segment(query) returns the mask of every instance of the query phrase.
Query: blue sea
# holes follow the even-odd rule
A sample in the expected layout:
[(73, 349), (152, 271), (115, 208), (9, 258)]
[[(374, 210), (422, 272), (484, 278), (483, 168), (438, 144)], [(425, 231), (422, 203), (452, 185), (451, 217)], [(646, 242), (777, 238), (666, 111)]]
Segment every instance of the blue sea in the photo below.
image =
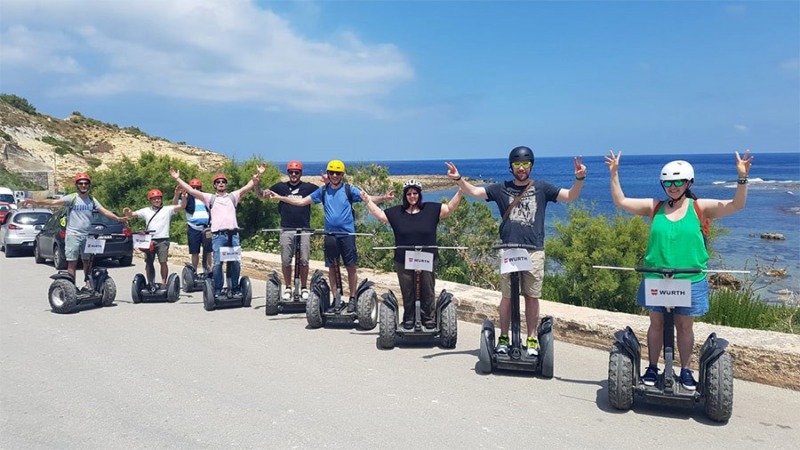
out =
[[(788, 290), (800, 294), (800, 153), (766, 153), (755, 155), (751, 171), (747, 205), (744, 210), (714, 222), (728, 231), (716, 240), (714, 247), (720, 258), (710, 261), (710, 268), (746, 269), (751, 270), (772, 264), (777, 268), (786, 268), (789, 275), (770, 284), (758, 283), (759, 293), (767, 301), (774, 301)], [(736, 186), (735, 154), (672, 155), (668, 157), (657, 155), (622, 155), (619, 172), (623, 191), (627, 197), (665, 198), (658, 180), (661, 167), (671, 159), (685, 159), (694, 166), (696, 177), (692, 189), (699, 198), (732, 199)], [(616, 209), (610, 197), (608, 171), (602, 156), (590, 156), (582, 159), (588, 170), (586, 183), (580, 199), (593, 205), (598, 214), (613, 215)], [(574, 181), (572, 156), (566, 157), (537, 157), (532, 174), (533, 178), (546, 180), (560, 187), (569, 188)], [(453, 160), (462, 175), (491, 182), (510, 179), (507, 160), (503, 158)], [(373, 163), (387, 167), (391, 175), (446, 175), (445, 160), (425, 160), (421, 161), (344, 161), (348, 166)], [(555, 221), (567, 219), (567, 208), (565, 204), (558, 203), (547, 206), (547, 233), (552, 236)], [(314, 174), (325, 169), (325, 162), (306, 164), (306, 174)], [(786, 237), (783, 241), (760, 239), (761, 233), (780, 233)], [(454, 190), (425, 193), (427, 199), (451, 196)], [(499, 216), (494, 204), (490, 202), (495, 214)]]

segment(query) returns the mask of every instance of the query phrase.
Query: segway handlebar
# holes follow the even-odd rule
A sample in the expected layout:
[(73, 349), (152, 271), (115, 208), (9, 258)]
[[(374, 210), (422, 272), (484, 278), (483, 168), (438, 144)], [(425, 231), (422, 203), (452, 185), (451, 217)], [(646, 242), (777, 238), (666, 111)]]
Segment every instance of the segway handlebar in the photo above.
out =
[(539, 248), (535, 246), (527, 244), (509, 243), (501, 243), (493, 246), (492, 249), (497, 250), (503, 249), (520, 248), (531, 250), (536, 250)]
[(709, 273), (737, 273), (748, 274), (751, 272), (746, 270), (722, 270), (710, 269), (688, 268), (668, 268), (626, 267), (594, 265), (592, 267), (598, 269), (600, 269), (634, 271), (641, 273), (656, 273), (664, 275), (686, 274)]
[(321, 230), (317, 230), (310, 228), (294, 228), (289, 227), (285, 228), (280, 228), (262, 229), (258, 230), (259, 233), (264, 232), (273, 232), (294, 231), (298, 233), (298, 234), (309, 233), (309, 234)]
[(390, 250), (394, 249), (405, 250), (415, 250), (442, 249), (446, 249), (463, 250), (468, 249), (468, 247), (454, 246), (448, 246), (426, 245), (415, 246), (405, 245), (399, 245), (401, 246), (378, 247), (373, 247), (372, 250)]

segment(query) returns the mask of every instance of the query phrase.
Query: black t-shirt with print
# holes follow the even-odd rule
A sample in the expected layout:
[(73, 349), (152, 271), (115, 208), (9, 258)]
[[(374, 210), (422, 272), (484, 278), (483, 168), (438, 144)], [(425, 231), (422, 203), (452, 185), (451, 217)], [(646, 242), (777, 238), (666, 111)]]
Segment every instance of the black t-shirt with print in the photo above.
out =
[[(423, 208), (416, 214), (408, 214), (401, 205), (386, 209), (385, 214), (394, 232), (396, 246), (404, 246), (437, 245), (437, 230), (442, 204), (434, 202), (423, 202)], [(400, 263), (404, 262), (405, 250), (396, 249), (394, 260)], [(427, 249), (422, 251), (434, 253), (434, 260), (438, 259), (438, 250)]]
[[(530, 188), (525, 192), (524, 196), (511, 212), (506, 220), (500, 224), (500, 242), (532, 245), (540, 250), (544, 249), (545, 230), (544, 225), (546, 207), (548, 202), (556, 202), (560, 189), (547, 181), (536, 180)], [(502, 217), (510, 204), (521, 193), (525, 186), (517, 186), (511, 181), (501, 182), (486, 186), (487, 200), (495, 202)]]
[[(284, 202), (280, 202), (278, 206), (278, 210), (281, 217), (281, 228), (310, 228), (311, 205), (299, 207)], [(301, 182), (293, 186), (287, 182), (278, 182), (269, 189), (280, 195), (293, 198), (302, 198), (308, 196), (319, 187), (311, 183)]]

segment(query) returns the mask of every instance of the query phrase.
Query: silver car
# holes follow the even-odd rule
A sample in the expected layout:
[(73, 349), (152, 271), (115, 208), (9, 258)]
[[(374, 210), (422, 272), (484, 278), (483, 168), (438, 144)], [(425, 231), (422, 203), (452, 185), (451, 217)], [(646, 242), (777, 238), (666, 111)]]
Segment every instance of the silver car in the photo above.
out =
[(34, 239), (41, 230), (52, 214), (51, 209), (41, 208), (27, 208), (12, 211), (5, 222), (0, 228), (0, 247), (5, 253), (5, 257), (11, 257), (23, 251), (32, 252)]

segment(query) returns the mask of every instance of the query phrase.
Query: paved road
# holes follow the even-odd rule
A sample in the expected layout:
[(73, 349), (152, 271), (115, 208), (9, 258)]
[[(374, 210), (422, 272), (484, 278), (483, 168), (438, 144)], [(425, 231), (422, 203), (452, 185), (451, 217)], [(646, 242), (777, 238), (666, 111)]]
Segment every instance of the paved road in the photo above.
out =
[(254, 308), (204, 312), (200, 293), (184, 295), (177, 304), (131, 304), (129, 286), (136, 268), (111, 268), (119, 289), (116, 306), (63, 315), (51, 313), (46, 298), (52, 265), (35, 265), (31, 257), (0, 259), (0, 448), (29, 448), (398, 448), (414, 446), (429, 448), (638, 448), (672, 447), (787, 448), (800, 442), (800, 393), (736, 380), (734, 416), (726, 426), (708, 422), (701, 408), (689, 409), (650, 406), (637, 401), (632, 412), (611, 411), (606, 399), (607, 352), (556, 342), (555, 379), (549, 380), (511, 374), (482, 376), (475, 373), (479, 326), (460, 321), (458, 347), (448, 352), (431, 345), (404, 346), (387, 352), (376, 348), (376, 333), (347, 329), (306, 329), (305, 315), (264, 316), (264, 281), (255, 281)]

